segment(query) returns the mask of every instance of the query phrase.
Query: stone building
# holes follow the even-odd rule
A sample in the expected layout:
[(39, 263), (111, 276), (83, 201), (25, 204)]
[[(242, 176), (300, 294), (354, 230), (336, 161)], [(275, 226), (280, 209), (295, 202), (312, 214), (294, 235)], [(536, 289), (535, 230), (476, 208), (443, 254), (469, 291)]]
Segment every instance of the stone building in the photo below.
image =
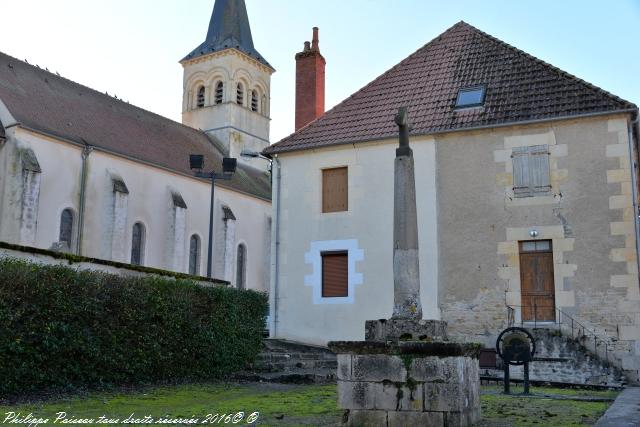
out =
[(393, 298), (392, 256), (393, 162), (397, 139), (394, 116), (400, 106), (408, 106), (416, 174), (422, 306), (425, 318), (447, 320), (454, 335), (493, 347), (497, 334), (509, 324), (555, 327), (572, 319), (602, 337), (613, 361), (633, 381), (640, 380), (640, 297), (638, 277), (638, 235), (637, 174), (638, 107), (531, 56), (461, 21), (319, 118), (302, 125), (297, 132), (265, 150), (279, 167), (273, 197), (276, 229), (271, 287), (273, 336), (321, 345), (332, 340), (362, 340), (365, 320), (390, 318)]
[(217, 0), (205, 42), (181, 61), (184, 71), (183, 125), (4, 54), (0, 56), (0, 241), (27, 246), (65, 251), (90, 257), (123, 262), (200, 275), (206, 274), (209, 220), (210, 181), (195, 178), (189, 167), (189, 154), (204, 154), (206, 169), (221, 172), (222, 157), (237, 157), (239, 164), (232, 181), (217, 181), (214, 206), (213, 276), (239, 286), (267, 291), (271, 228), (270, 177), (265, 163), (239, 157), (242, 150), (261, 150), (268, 145), (270, 77), (274, 70), (254, 49), (244, 0)]

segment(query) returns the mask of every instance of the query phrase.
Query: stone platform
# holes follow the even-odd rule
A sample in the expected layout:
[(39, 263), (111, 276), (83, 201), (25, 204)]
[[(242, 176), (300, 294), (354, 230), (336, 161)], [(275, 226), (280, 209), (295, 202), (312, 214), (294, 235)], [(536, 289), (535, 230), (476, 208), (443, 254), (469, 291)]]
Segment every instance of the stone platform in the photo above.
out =
[(342, 341), (329, 343), (329, 348), (338, 355), (338, 406), (345, 409), (344, 426), (469, 426), (480, 421), (479, 376), (479, 356), (482, 345), (446, 342), (446, 322), (435, 321), (396, 320), (367, 321), (366, 331), (367, 341)]

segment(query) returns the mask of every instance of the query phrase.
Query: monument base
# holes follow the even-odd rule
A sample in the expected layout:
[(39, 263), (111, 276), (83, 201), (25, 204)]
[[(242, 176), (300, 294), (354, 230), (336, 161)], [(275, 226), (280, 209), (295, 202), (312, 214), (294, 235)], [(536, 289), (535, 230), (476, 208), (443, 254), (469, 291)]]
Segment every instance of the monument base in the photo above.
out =
[(393, 341), (447, 341), (447, 323), (443, 321), (433, 320), (390, 319), (382, 319), (378, 320), (365, 321), (365, 341), (378, 341), (382, 342)]
[[(480, 421), (479, 376), (479, 356), (482, 345), (454, 343), (435, 339), (446, 335), (446, 322), (430, 321), (385, 320), (367, 322), (367, 341), (348, 341), (330, 342), (329, 347), (338, 357), (338, 405), (345, 410), (343, 426), (468, 426)], [(421, 341), (402, 339), (417, 332)], [(435, 330), (436, 336), (430, 337), (423, 332), (428, 329)], [(404, 332), (400, 327), (403, 321), (408, 330)], [(385, 329), (391, 332), (388, 336), (381, 335)]]

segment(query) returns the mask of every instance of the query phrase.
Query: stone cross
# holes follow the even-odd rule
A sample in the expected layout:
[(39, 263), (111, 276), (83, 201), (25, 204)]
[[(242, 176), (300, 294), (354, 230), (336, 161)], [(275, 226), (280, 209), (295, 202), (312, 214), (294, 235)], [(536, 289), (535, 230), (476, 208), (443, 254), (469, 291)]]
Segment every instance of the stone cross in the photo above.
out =
[(407, 107), (401, 107), (394, 120), (399, 128), (399, 147), (396, 152), (394, 175), (394, 239), (393, 262), (394, 284), (394, 305), (392, 319), (403, 319), (422, 320), (422, 312), (420, 296), (419, 257), (415, 179), (413, 154), (409, 144), (409, 128)]

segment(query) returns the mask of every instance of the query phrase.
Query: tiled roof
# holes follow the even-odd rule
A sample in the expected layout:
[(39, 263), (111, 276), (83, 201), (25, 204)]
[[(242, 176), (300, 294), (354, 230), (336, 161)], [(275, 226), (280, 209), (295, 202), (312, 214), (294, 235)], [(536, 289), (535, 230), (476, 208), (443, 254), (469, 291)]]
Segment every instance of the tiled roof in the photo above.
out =
[[(96, 91), (6, 55), (0, 52), (0, 99), (6, 106), (11, 114), (22, 126), (82, 144), (86, 144), (174, 171), (190, 175), (189, 154), (204, 154), (206, 167), (221, 169), (222, 154), (204, 133)], [(216, 185), (229, 188), (270, 200), (270, 184), (268, 175), (258, 170), (239, 164), (237, 172), (231, 181), (219, 181)]]
[[(265, 150), (265, 154), (307, 149), (330, 145), (387, 138), (398, 134), (393, 118), (400, 106), (408, 106), (413, 135), (440, 133), (448, 131), (607, 112), (638, 109), (635, 105), (558, 69), (479, 30), (464, 22), (459, 22), (439, 36), (313, 122)], [(484, 107), (462, 109), (454, 109), (459, 89), (476, 85), (487, 85)]]

